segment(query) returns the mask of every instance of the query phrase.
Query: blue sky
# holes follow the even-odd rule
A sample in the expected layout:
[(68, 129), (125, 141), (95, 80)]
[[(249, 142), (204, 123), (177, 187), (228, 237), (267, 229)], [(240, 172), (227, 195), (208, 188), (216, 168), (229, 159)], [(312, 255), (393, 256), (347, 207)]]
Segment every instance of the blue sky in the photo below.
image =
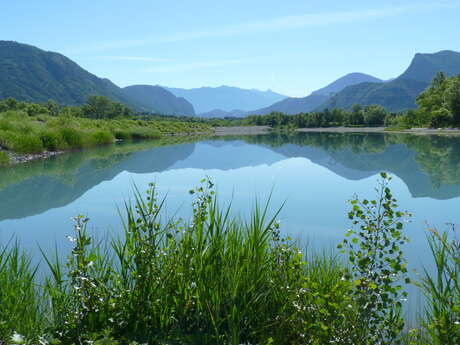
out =
[(185, 88), (226, 85), (248, 88), (269, 89), (292, 96), (304, 96), (349, 72), (364, 72), (383, 79), (392, 78), (403, 72), (416, 52), (432, 52), (447, 49), (460, 51), (460, 0), (367, 1), (293, 0), (286, 1), (258, 0), (233, 1), (183, 0), (158, 1), (136, 0), (73, 0), (11, 1), (3, 0), (0, 6), (0, 39), (13, 40), (34, 45), (46, 50), (61, 52), (94, 74), (108, 78), (120, 86), (135, 84), (155, 84)]

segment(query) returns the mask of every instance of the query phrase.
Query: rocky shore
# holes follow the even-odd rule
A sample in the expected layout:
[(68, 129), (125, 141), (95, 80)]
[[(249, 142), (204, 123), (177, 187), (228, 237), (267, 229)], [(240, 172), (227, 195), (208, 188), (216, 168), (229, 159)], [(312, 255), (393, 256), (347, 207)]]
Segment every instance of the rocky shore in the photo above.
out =
[(64, 153), (64, 151), (47, 151), (42, 153), (34, 154), (18, 154), (10, 152), (8, 152), (8, 153), (10, 160), (10, 165), (25, 163), (33, 160), (40, 159), (49, 158)]

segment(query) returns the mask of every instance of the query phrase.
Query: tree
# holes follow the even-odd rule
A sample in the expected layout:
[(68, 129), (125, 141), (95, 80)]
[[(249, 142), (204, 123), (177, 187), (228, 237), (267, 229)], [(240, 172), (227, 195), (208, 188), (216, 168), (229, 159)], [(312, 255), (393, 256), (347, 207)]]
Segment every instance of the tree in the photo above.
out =
[(47, 101), (46, 106), (51, 116), (56, 116), (59, 114), (60, 108), (59, 104), (55, 101), (50, 99), (50, 100)]
[(459, 127), (460, 123), (460, 76), (455, 77), (457, 78), (452, 78), (449, 82), (449, 84), (445, 92), (445, 102), (449, 110), (452, 115), (453, 124)]
[(382, 106), (378, 105), (371, 105), (365, 107), (363, 113), (363, 119), (365, 124), (370, 125), (380, 125), (384, 124), (385, 119), (386, 115), (386, 111)]
[(109, 117), (108, 114), (110, 114), (112, 107), (111, 101), (107, 97), (95, 95), (92, 95), (88, 97), (87, 103), (83, 107), (83, 113), (87, 116), (93, 118), (102, 118)]
[(108, 98), (104, 96), (94, 95), (90, 95), (87, 102), (83, 107), (83, 112), (85, 116), (92, 118), (111, 118), (129, 116), (132, 114), (132, 111), (127, 107), (121, 103), (113, 102)]
[(354, 125), (359, 125), (364, 123), (363, 112), (361, 105), (357, 104), (354, 104), (352, 108), (352, 113), (350, 114), (349, 123), (349, 124)]

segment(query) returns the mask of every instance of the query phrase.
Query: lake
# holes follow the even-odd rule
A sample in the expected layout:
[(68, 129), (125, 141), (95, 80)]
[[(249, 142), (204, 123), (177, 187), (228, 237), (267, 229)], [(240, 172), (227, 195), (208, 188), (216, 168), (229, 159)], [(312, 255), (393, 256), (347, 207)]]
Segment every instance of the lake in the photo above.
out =
[(350, 225), (347, 215), (350, 206), (348, 202), (354, 195), (370, 198), (374, 197), (380, 171), (387, 171), (394, 177), (391, 187), (402, 208), (413, 213), (412, 222), (405, 227), (411, 242), (405, 249), (412, 268), (419, 270), (430, 263), (426, 240), (426, 229), (428, 225), (442, 230), (447, 228), (445, 223), (460, 223), (460, 139), (452, 137), (381, 134), (300, 133), (296, 134), (271, 134), (258, 136), (207, 138), (199, 140), (185, 137), (172, 137), (161, 141), (117, 144), (96, 149), (66, 154), (45, 160), (0, 169), (0, 240), (4, 243), (13, 237), (19, 240), (23, 247), (37, 256), (39, 246), (49, 253), (56, 245), (64, 252), (70, 248), (66, 235), (72, 234), (72, 216), (83, 214), (89, 217), (91, 230), (100, 235), (121, 232), (121, 223), (117, 208), (132, 196), (133, 185), (144, 191), (150, 182), (155, 182), (161, 195), (167, 195), (167, 213), (187, 219), (190, 215), (190, 204), (194, 197), (187, 192), (206, 176), (212, 177), (216, 183), (219, 199), (225, 204), (231, 202), (234, 211), (243, 215), (248, 214), (256, 199), (264, 201), (272, 194), (270, 206), (273, 212), (285, 201), (280, 217), (282, 231), (312, 248), (334, 248)]

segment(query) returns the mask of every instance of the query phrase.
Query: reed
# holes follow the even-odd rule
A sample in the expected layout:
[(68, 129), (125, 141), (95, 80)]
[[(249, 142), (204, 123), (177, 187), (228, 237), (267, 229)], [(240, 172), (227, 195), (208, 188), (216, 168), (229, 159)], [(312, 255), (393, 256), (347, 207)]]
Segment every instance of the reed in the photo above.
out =
[(435, 264), (435, 275), (425, 270), (424, 277), (421, 282), (421, 287), (427, 298), (428, 302), (425, 309), (424, 320), (424, 327), (431, 344), (435, 345), (446, 344), (456, 344), (460, 343), (460, 243), (455, 236), (455, 229), (453, 225), (451, 231), (441, 233), (434, 229), (430, 229), (428, 237), (428, 241)]

